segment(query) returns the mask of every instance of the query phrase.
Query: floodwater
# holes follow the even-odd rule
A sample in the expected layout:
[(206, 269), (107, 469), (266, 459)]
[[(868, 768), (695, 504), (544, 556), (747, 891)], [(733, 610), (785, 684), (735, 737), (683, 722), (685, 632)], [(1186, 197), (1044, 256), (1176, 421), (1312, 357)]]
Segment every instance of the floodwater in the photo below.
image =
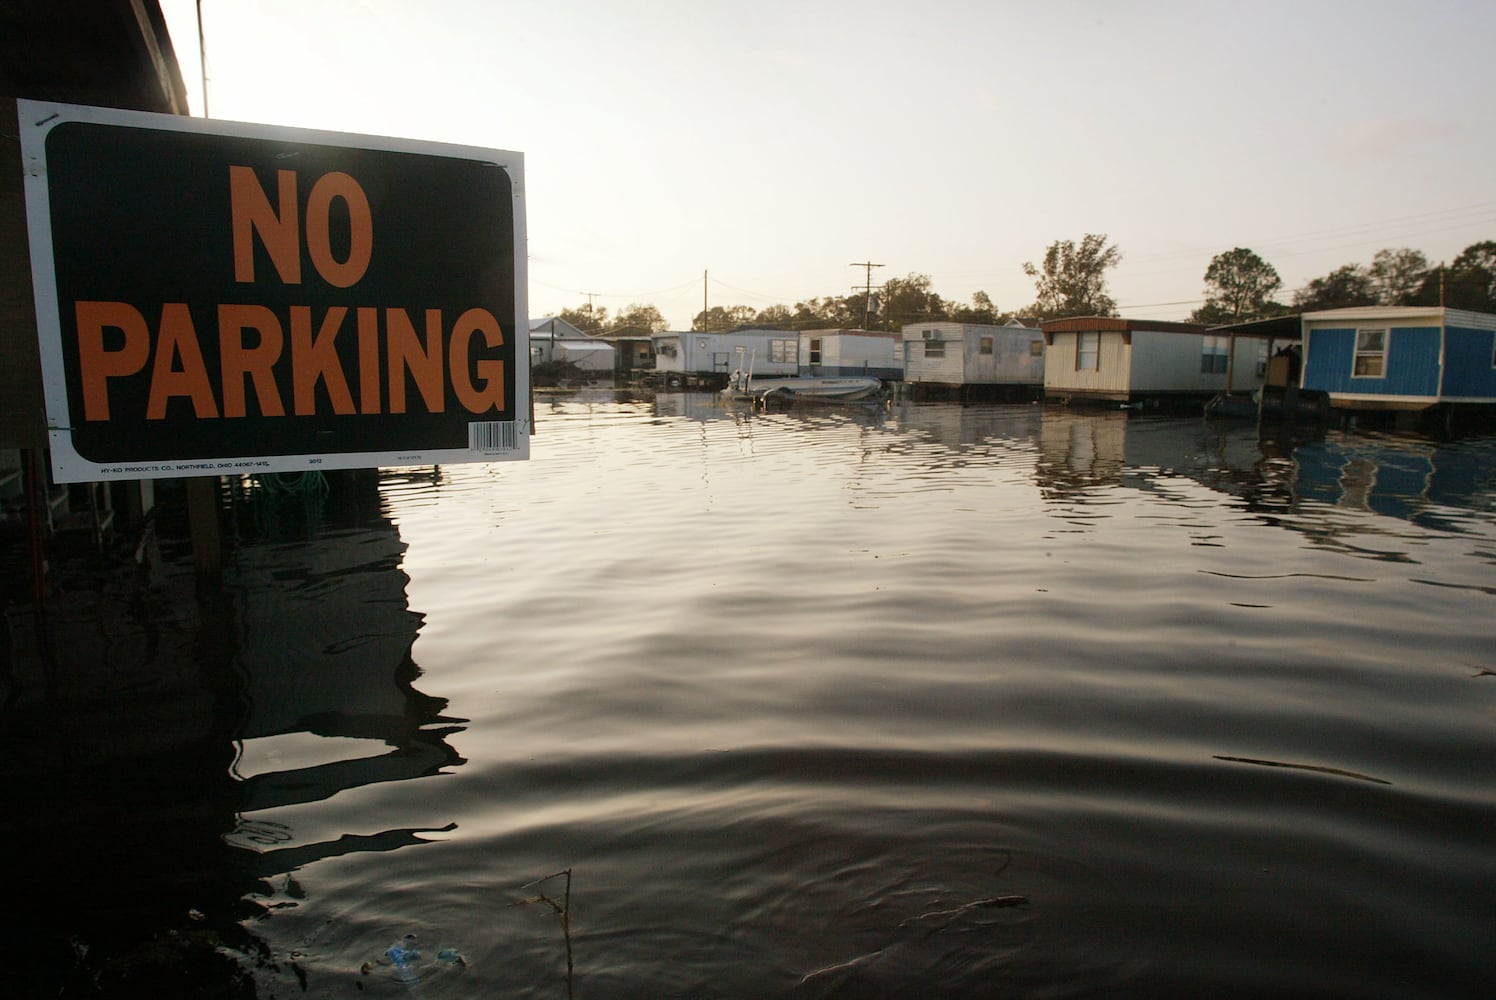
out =
[[(100, 655), (123, 698), (86, 716), (48, 717), (23, 650), (15, 655), (4, 775), (21, 804), (2, 841), (12, 862), (11, 920), (32, 926), (32, 982), (87, 990), (183, 977), (230, 979), (221, 969), (140, 958), (200, 938), (250, 972), (260, 997), (1487, 997), (1496, 976), (1496, 437), (1439, 442), (1411, 435), (1333, 430), (1295, 440), (1260, 440), (1255, 428), (1182, 417), (1024, 405), (823, 405), (756, 413), (697, 393), (633, 397), (598, 390), (541, 399), (531, 462), (385, 471), (353, 480), (233, 484), (234, 563), (221, 594), (191, 599), (190, 563), (165, 524), (153, 572), (114, 601), (52, 615), (64, 647), (97, 630)], [(83, 683), (49, 674), (48, 692)]]

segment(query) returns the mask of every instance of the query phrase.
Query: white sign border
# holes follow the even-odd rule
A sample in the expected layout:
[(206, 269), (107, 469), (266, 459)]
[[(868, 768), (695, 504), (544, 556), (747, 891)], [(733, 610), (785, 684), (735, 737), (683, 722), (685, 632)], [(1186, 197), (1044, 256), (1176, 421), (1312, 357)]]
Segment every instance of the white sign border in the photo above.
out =
[[(428, 465), (528, 460), (531, 431), (529, 342), (524, 156), (519, 152), (403, 138), (328, 131), (29, 100), (17, 99), (26, 218), (53, 480), (59, 483)], [(509, 175), (513, 200), (514, 280), (514, 376), (515, 448), (499, 452), (467, 448), (419, 451), (245, 456), (103, 464), (79, 455), (73, 445), (62, 344), (45, 143), (52, 128), (72, 122), (369, 150), (402, 152), (494, 163)]]

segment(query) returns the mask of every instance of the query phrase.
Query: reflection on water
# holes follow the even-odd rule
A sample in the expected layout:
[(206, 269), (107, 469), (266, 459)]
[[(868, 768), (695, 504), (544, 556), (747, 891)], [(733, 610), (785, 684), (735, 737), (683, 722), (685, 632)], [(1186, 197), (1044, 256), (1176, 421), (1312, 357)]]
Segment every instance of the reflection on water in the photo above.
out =
[(149, 586), (136, 581), (65, 620), (69, 713), (45, 711), (40, 654), (14, 613), (6, 775), (24, 807), (3, 829), (7, 847), (55, 879), (36, 901), (52, 963), (74, 981), (118, 971), (149, 942), (206, 930), (242, 956), (262, 996), (1171, 996), (1175, 994), (1484, 997), (1495, 969), (1496, 864), (1489, 851), (1496, 665), (1484, 626), (1496, 588), (1496, 442), (1342, 433), (1260, 440), (1255, 428), (1184, 418), (1030, 405), (808, 405), (762, 411), (698, 393), (634, 397), (599, 391), (540, 399), (530, 463), (412, 470), (230, 490), (236, 566), (221, 599), (197, 602), (169, 545)]
[[(410, 655), (421, 618), (407, 607), (401, 560), (405, 547), (387, 518), (377, 515), (354, 525), (279, 544), (248, 545), (240, 550), (228, 588), (235, 598), (236, 665), (242, 678), (243, 713), (236, 728), (239, 827), (228, 836), (228, 844), (252, 851), (251, 869), (266, 873), (290, 871), (314, 860), (355, 850), (388, 850), (420, 841), (416, 835), (434, 828), (400, 828), (320, 840), (299, 828), (296, 808), (374, 784), (436, 775), (463, 762), (447, 741), (462, 721), (441, 716), (446, 700), (421, 693), (412, 686), (421, 673)], [(254, 497), (249, 505), (263, 524), (263, 499)], [(373, 476), (356, 479), (373, 499)]]
[[(149, 550), (152, 565), (137, 570), (92, 567), (97, 579), (68, 578), (45, 632), (23, 611), (13, 610), (5, 778), (13, 810), (4, 831), (8, 856), (49, 874), (28, 906), (38, 918), (21, 932), (37, 936), (19, 980), (22, 988), (169, 994), (172, 971), (230, 985), (238, 970), (213, 968), (214, 949), (227, 944), (253, 957), (263, 950), (240, 924), (256, 903), (276, 891), (261, 880), (274, 876), (286, 892), (299, 893), (293, 874), (307, 864), (355, 852), (388, 852), (454, 829), (450, 821), (351, 832), (301, 820), (297, 809), (368, 785), (437, 775), (464, 762), (447, 741), (462, 721), (442, 716), (445, 700), (418, 692), (411, 650), (421, 619), (407, 608), (400, 559), (405, 545), (380, 510), (374, 475), (356, 474), (302, 484), (233, 482), (226, 497), (239, 546), (222, 592), (197, 594), (181, 542), (168, 538)], [(46, 698), (43, 674), (62, 679)], [(163, 521), (173, 516), (169, 486)]]

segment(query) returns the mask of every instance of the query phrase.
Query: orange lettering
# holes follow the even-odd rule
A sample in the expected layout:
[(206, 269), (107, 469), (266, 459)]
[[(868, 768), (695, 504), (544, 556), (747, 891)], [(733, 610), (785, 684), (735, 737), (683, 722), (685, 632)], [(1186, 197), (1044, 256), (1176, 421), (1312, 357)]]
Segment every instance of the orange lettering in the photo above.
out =
[[(190, 398), (196, 418), (217, 418), (217, 407), (201, 352), (200, 345), (187, 305), (183, 303), (166, 303), (163, 307), (161, 324), (156, 347), (146, 420), (165, 420), (168, 400), (175, 395)], [(179, 358), (181, 363), (180, 369), (174, 365)]]
[[(144, 318), (133, 306), (120, 302), (77, 301), (75, 305), (79, 355), (79, 366), (86, 420), (109, 420), (108, 378), (132, 375), (144, 369), (149, 357), (150, 333)], [(117, 350), (106, 350), (104, 329), (116, 329), (124, 335), (123, 345)]]
[(337, 306), (330, 308), (324, 317), (317, 335), (313, 338), (310, 307), (293, 305), (290, 310), (291, 350), (293, 378), (293, 407), (296, 415), (314, 415), (316, 411), (315, 389), (318, 381), (324, 382), (335, 413), (345, 415), (354, 413), (354, 404), (336, 351), (335, 338), (347, 313), (346, 307)]
[(359, 347), (360, 414), (377, 414), (381, 413), (380, 366), (380, 347), (378, 337), (378, 312), (376, 308), (362, 307), (357, 310), (357, 320)]
[(299, 284), (301, 280), (296, 174), (288, 170), (278, 171), (278, 211), (272, 207), (253, 170), (244, 166), (230, 166), (231, 211), (235, 280), (246, 284), (254, 281), (253, 234), (257, 232), (283, 283)]
[[(263, 306), (225, 304), (218, 307), (219, 330), (223, 388), (223, 416), (228, 417), (244, 417), (246, 413), (245, 377), (249, 378), (254, 386), (261, 414), (265, 416), (284, 416), (284, 408), (274, 381), (272, 368), (282, 352), (284, 336), (278, 320), (271, 310)], [(245, 329), (255, 329), (259, 336), (255, 347), (246, 346), (244, 334)]]
[(475, 387), (469, 376), (469, 350), (473, 335), (482, 334), (484, 342), (488, 347), (496, 347), (504, 342), (503, 334), (496, 318), (487, 309), (473, 308), (463, 313), (454, 324), (449, 352), (449, 361), (453, 387), (458, 400), (470, 413), (481, 414), (491, 408), (502, 411), (505, 405), (504, 362), (500, 360), (478, 360), (475, 372), (482, 383), (482, 388)]
[[(371, 210), (366, 194), (356, 180), (346, 173), (332, 172), (321, 177), (311, 189), (307, 207), (307, 246), (310, 257), (318, 272), (329, 284), (341, 288), (350, 287), (362, 278), (368, 267), (372, 254), (373, 231)], [(329, 221), (331, 203), (334, 198), (341, 198), (349, 211), (350, 241), (347, 260), (340, 262), (335, 259), (330, 244)]]
[(409, 372), (424, 400), (428, 413), (444, 412), (440, 310), (426, 309), (426, 346), (423, 350), (413, 326), (404, 309), (386, 309), (387, 341), (389, 357), (389, 379), (390, 413), (405, 413), (405, 373)]

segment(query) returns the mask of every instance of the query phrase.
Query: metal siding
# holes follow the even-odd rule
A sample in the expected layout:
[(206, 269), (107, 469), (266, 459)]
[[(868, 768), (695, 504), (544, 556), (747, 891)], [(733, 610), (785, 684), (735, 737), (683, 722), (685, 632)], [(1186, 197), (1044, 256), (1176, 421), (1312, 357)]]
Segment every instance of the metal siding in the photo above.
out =
[(1128, 391), (1127, 376), (1131, 353), (1121, 333), (1108, 331), (1098, 334), (1098, 370), (1079, 370), (1075, 368), (1079, 334), (1072, 332), (1056, 332), (1046, 352), (1044, 374), (1046, 389), (1061, 393), (1069, 391), (1084, 393), (1115, 393)]
[(1203, 338), (1197, 335), (1138, 330), (1133, 332), (1130, 387), (1133, 392), (1161, 392), (1206, 391), (1225, 387), (1225, 374), (1216, 375), (1199, 372)]
[[(651, 337), (651, 342), (656, 361), (655, 365), (658, 370), (668, 372), (685, 372), (685, 348), (680, 336), (676, 335)], [(671, 347), (676, 348), (673, 356), (660, 349)]]
[[(1314, 329), (1307, 332), (1308, 348), (1306, 353), (1303, 386), (1307, 388), (1332, 393), (1360, 396), (1438, 397), (1441, 344), (1440, 328), (1389, 326), (1383, 378), (1352, 377), (1357, 329)], [(1372, 328), (1376, 322), (1369, 318), (1362, 328)]]
[(1496, 400), (1496, 335), (1492, 331), (1450, 327), (1446, 332), (1443, 395), (1467, 400), (1476, 399)]
[[(752, 366), (753, 374), (760, 376), (797, 374), (798, 342), (793, 353), (796, 359), (788, 362), (775, 362), (771, 360), (770, 341), (775, 339), (798, 340), (798, 334), (786, 331), (741, 332), (733, 333), (695, 332), (681, 333), (681, 361), (679, 369), (672, 364), (669, 369), (697, 374), (724, 373), (730, 372), (737, 362), (736, 348), (743, 347), (743, 364)], [(719, 355), (726, 358), (724, 370)]]
[[(963, 380), (963, 349), (960, 341), (944, 341), (945, 351), (944, 357), (925, 360), (925, 378), (930, 381), (958, 384)], [(922, 356), (925, 346), (922, 342), (920, 352)]]
[[(909, 381), (920, 381), (947, 384), (958, 384), (962, 383), (964, 362), (959, 324), (943, 323), (917, 324), (914, 338), (904, 340), (905, 345), (916, 345), (908, 349), (905, 378)], [(937, 330), (945, 346), (945, 357), (929, 358), (925, 356), (926, 341), (919, 335), (918, 330)]]
[[(894, 379), (903, 377), (900, 342), (894, 337), (851, 333), (819, 334), (822, 344), (822, 358), (819, 371), (823, 375), (864, 375), (886, 379)], [(812, 337), (801, 334), (802, 358), (808, 358), (808, 342)]]
[(1326, 392), (1347, 392), (1353, 364), (1356, 333), (1355, 329), (1313, 329), (1305, 331), (1305, 351), (1302, 384), (1303, 388)]
[[(962, 337), (964, 364), (963, 381), (968, 384), (989, 384), (995, 382), (997, 374), (997, 338), (991, 334), (971, 331), (963, 331)], [(985, 356), (980, 353), (981, 341), (984, 336), (993, 336), (993, 353)]]
[[(1197, 334), (1140, 330), (1133, 333), (1132, 392), (1162, 392), (1211, 393), (1227, 389), (1227, 372), (1201, 372), (1206, 334)], [(1246, 391), (1262, 383), (1255, 370), (1256, 352), (1255, 343), (1245, 345), (1239, 338), (1234, 355), (1231, 389), (1235, 391)]]
[(1416, 328), (1394, 327), (1389, 332), (1385, 369), (1389, 392), (1396, 395), (1438, 396), (1440, 392), (1443, 334), (1442, 328)]
[(1062, 332), (1053, 334), (1051, 342), (1046, 345), (1044, 357), (1044, 389), (1057, 391), (1072, 387), (1071, 374), (1074, 370), (1077, 345), (1077, 337), (1075, 333)]
[(1265, 371), (1258, 371), (1259, 356), (1264, 342), (1256, 338), (1240, 337), (1236, 343), (1236, 348), (1233, 354), (1230, 389), (1234, 392), (1252, 391), (1262, 387), (1265, 382)]
[(1130, 391), (1132, 363), (1132, 346), (1122, 332), (1101, 332), (1099, 347), (1099, 371), (1097, 375), (1098, 387), (1104, 391)]
[[(1046, 377), (1046, 351), (1034, 356), (1029, 345), (1035, 340), (1043, 343), (1043, 334), (1035, 329), (942, 321), (907, 325), (902, 330), (906, 369), (903, 376), (910, 381), (928, 381), (952, 384), (979, 384), (1042, 385)], [(924, 361), (921, 330), (935, 330), (946, 340), (947, 353), (943, 361)], [(980, 355), (980, 341), (983, 336), (992, 338), (994, 348), (992, 356)], [(919, 348), (910, 348), (910, 344), (921, 344)]]
[(992, 336), (994, 340), (994, 352), (989, 361), (989, 372), (986, 380), (996, 384), (1023, 385), (1039, 385), (1044, 381), (1045, 371), (1043, 351), (1038, 355), (1033, 355), (1030, 344), (1037, 339), (1042, 345), (1042, 335), (1036, 331), (982, 327), (976, 327), (973, 338), (978, 351), (981, 336)]

